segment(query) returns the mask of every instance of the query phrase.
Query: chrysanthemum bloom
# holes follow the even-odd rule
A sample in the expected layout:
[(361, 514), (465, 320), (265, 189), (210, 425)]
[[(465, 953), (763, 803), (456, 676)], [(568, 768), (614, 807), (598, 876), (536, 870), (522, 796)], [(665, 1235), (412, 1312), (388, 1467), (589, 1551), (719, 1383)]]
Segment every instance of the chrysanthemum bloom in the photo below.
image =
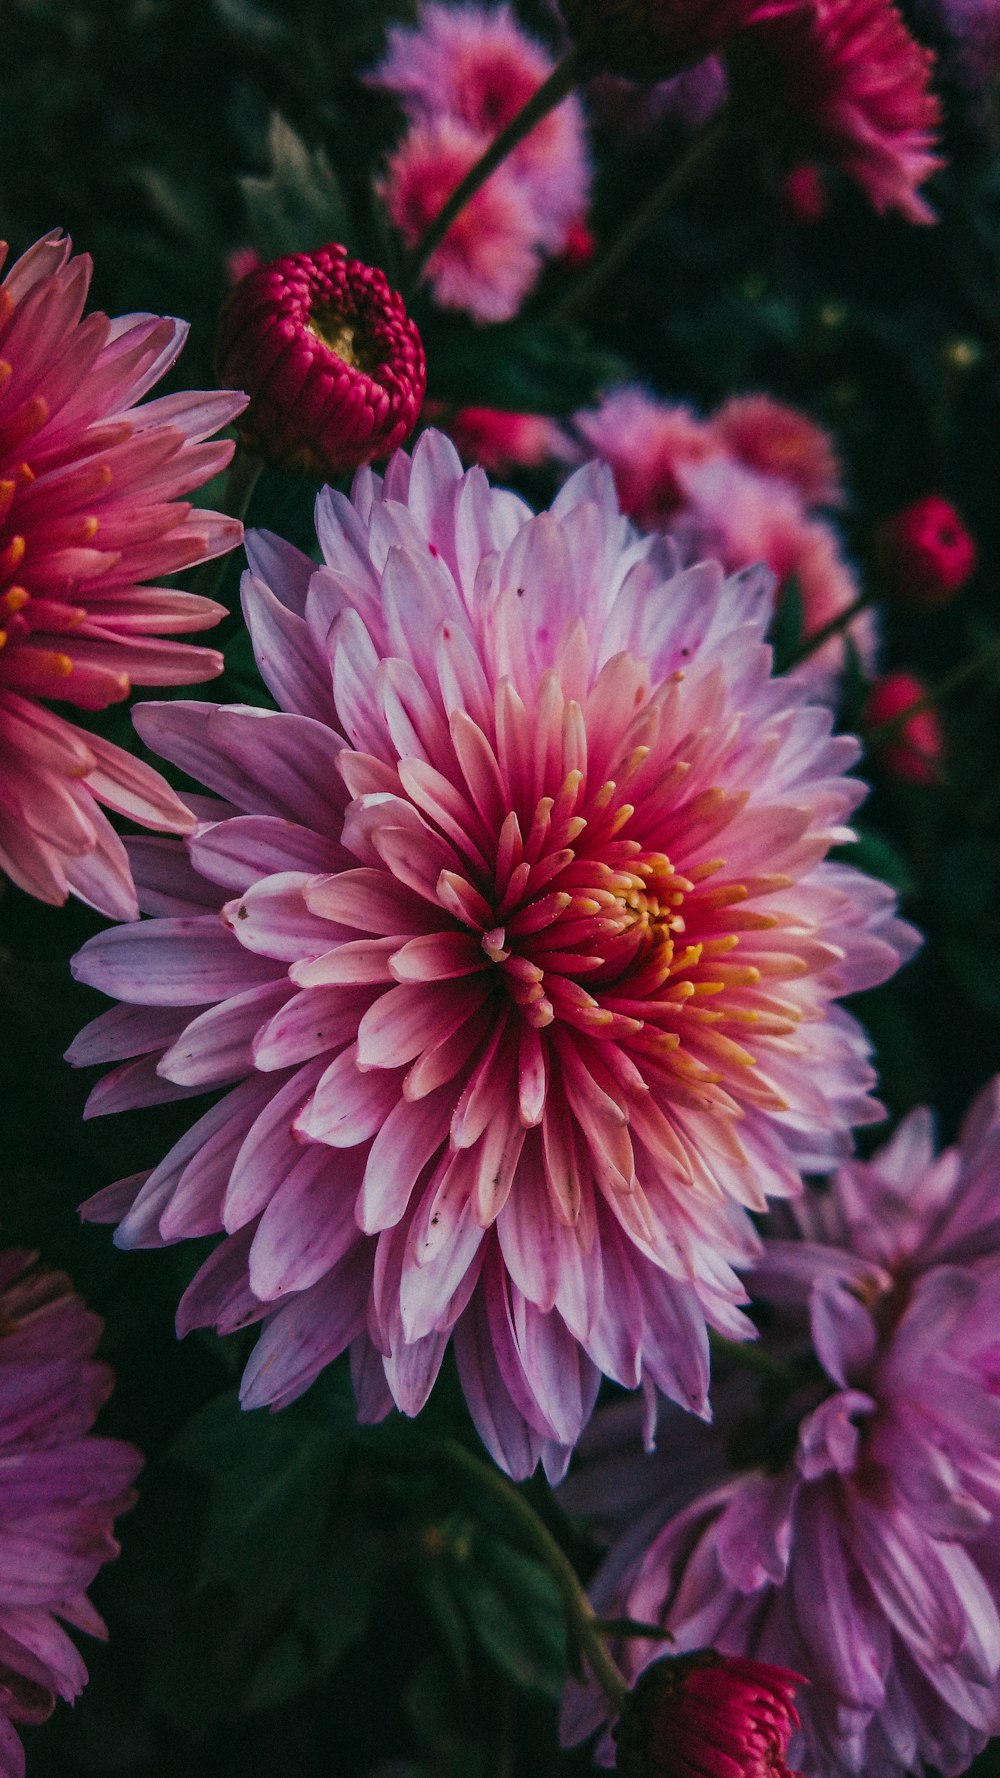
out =
[(932, 610), (950, 602), (965, 585), (977, 567), (977, 552), (975, 543), (952, 504), (939, 495), (931, 494), (885, 520), (875, 535), (875, 555), (885, 590), (901, 603)]
[(88, 1214), (120, 1222), (121, 1245), (153, 1245), (223, 1229), (228, 1234), (186, 1293), (180, 1325), (267, 1323), (243, 1381), (246, 1404), (287, 1402), (351, 1342), (362, 1415), (422, 1408), (450, 1337), (475, 1423), (501, 1465), (524, 1476), (543, 1452), (557, 1473), (590, 1412), (602, 1371), (631, 1387), (644, 1376), (701, 1413), (707, 1384), (706, 1318), (739, 1338), (743, 1291), (732, 1269), (758, 1246), (746, 1211), (799, 1188), (800, 1168), (828, 1168), (850, 1140), (850, 1125), (878, 1116), (864, 1035), (835, 999), (888, 976), (916, 942), (883, 885), (823, 858), (863, 789), (841, 775), (857, 751), (793, 685), (769, 679), (769, 585), (757, 574), (725, 583), (716, 564), (676, 576), (671, 546), (631, 531), (604, 468), (583, 469), (537, 518), (430, 431), (389, 465), (384, 484), (362, 471), (350, 500), (326, 490), (317, 506), (323, 568), (264, 534), (252, 542), (244, 605), (262, 672), (281, 712), (177, 702), (142, 707), (140, 733), (219, 796), (191, 843), (147, 848), (150, 922), (97, 935), (76, 958), (76, 975), (122, 1000), (73, 1044), (74, 1063), (133, 1058), (96, 1088), (92, 1111), (233, 1086), (152, 1173), (102, 1192)]
[[(478, 138), (479, 153), (511, 122), (552, 72), (555, 64), (546, 49), (522, 28), (509, 6), (435, 4), (421, 5), (415, 27), (390, 26), (386, 56), (367, 77), (368, 84), (397, 95), (411, 122), (434, 126), (446, 118), (463, 125)], [(534, 214), (540, 243), (550, 254), (563, 251), (574, 223), (588, 208), (590, 176), (583, 111), (579, 98), (572, 94), (552, 109), (511, 153), (507, 164), (520, 180), (522, 204)]]
[(617, 1746), (616, 1771), (624, 1778), (766, 1778), (800, 1778), (784, 1763), (790, 1735), (800, 1722), (794, 1701), (802, 1676), (764, 1663), (729, 1657), (710, 1649), (679, 1657), (667, 1656), (644, 1669), (627, 1701), (614, 1735)]
[[(504, 473), (515, 467), (534, 468), (539, 467), (560, 452), (563, 444), (562, 436), (554, 421), (543, 415), (484, 408), (466, 408), (458, 411), (447, 423), (447, 429), (461, 456), (467, 463), (477, 463), (489, 473)], [(428, 418), (434, 417), (429, 412), (431, 404), (427, 404)]]
[[(667, 1626), (678, 1654), (709, 1642), (734, 1655), (777, 1661), (808, 1674), (812, 1684), (799, 1701), (803, 1722), (789, 1755), (812, 1778), (897, 1777), (932, 1767), (950, 1778), (964, 1771), (1000, 1723), (1000, 1621), (996, 1605), (1000, 1552), (1000, 1389), (996, 1367), (1000, 1301), (1000, 1081), (994, 1081), (971, 1107), (958, 1146), (935, 1158), (930, 1114), (915, 1111), (869, 1163), (846, 1163), (829, 1191), (814, 1191), (794, 1209), (799, 1238), (769, 1241), (751, 1287), (774, 1306), (770, 1350), (775, 1369), (760, 1392), (744, 1371), (714, 1390), (715, 1429), (677, 1417), (676, 1438), (662, 1426), (662, 1453), (648, 1459), (622, 1448), (623, 1416), (615, 1412), (592, 1427), (593, 1458), (566, 1487), (569, 1502), (627, 1522), (592, 1590), (599, 1610)], [(573, 1739), (602, 1717), (601, 1700), (577, 1690), (566, 1720)], [(631, 1674), (662, 1653), (662, 1644), (629, 1640), (619, 1655)]]
[(136, 405), (176, 359), (187, 332), (183, 322), (142, 314), (118, 318), (83, 313), (92, 269), (88, 256), (71, 257), (70, 241), (56, 233), (42, 239), (13, 265), (0, 285), (0, 871), (41, 900), (60, 904), (70, 892), (114, 918), (134, 917), (138, 911), (125, 853), (100, 804), (150, 827), (188, 832), (194, 820), (159, 775), (101, 737), (80, 730), (38, 702), (45, 697), (94, 711), (127, 696), (132, 683), (159, 686), (204, 680), (223, 670), (219, 653), (167, 639), (217, 623), (225, 608), (181, 590), (138, 584), (225, 553), (241, 539), (240, 523), (179, 499), (224, 467), (233, 453), (231, 441), (203, 442), (245, 406), (243, 395), (183, 393)]
[(66, 1275), (36, 1268), (31, 1254), (10, 1248), (0, 1254), (0, 1716), (0, 1778), (24, 1778), (24, 1756), (15, 1726), (45, 1722), (59, 1697), (72, 1702), (88, 1676), (80, 1655), (58, 1620), (102, 1638), (106, 1629), (85, 1594), (102, 1565), (118, 1553), (113, 1520), (135, 1502), (131, 1487), (143, 1463), (139, 1453), (126, 1443), (91, 1435), (92, 1423), (114, 1384), (111, 1369), (93, 1359), (102, 1324), (73, 1292)]
[(941, 111), (930, 84), (934, 55), (911, 36), (892, 0), (757, 0), (745, 27), (730, 41), (728, 58), (736, 99), (755, 115), (765, 115), (799, 156), (826, 155), (859, 185), (877, 212), (895, 210), (913, 223), (928, 223), (936, 217), (918, 189), (943, 162), (935, 151)]
[[(525, 198), (523, 183), (506, 161), (486, 181), (463, 208), (428, 261), (426, 275), (436, 302), (443, 308), (463, 310), (481, 322), (497, 322), (513, 318), (538, 276), (541, 265), (541, 243), (535, 216)], [(415, 123), (389, 159), (378, 189), (406, 247), (414, 249), (449, 197), (483, 152), (483, 140), (466, 125), (444, 116), (433, 123)]]
[(756, 0), (559, 0), (559, 5), (577, 47), (589, 67), (641, 80), (663, 80), (706, 58), (721, 47), (732, 32), (754, 11)]
[(798, 410), (765, 394), (753, 394), (729, 399), (710, 420), (710, 431), (723, 449), (759, 473), (780, 477), (797, 489), (806, 507), (840, 504), (843, 499), (840, 467), (831, 435)]
[[(611, 465), (623, 508), (643, 525), (664, 528), (675, 539), (686, 562), (714, 556), (731, 572), (763, 561), (775, 575), (775, 600), (778, 605), (793, 582), (802, 606), (804, 639), (816, 633), (856, 602), (859, 589), (830, 525), (809, 515), (808, 504), (839, 495), (836, 459), (828, 436), (805, 417), (766, 396), (749, 396), (729, 402), (709, 421), (699, 419), (684, 405), (666, 403), (631, 385), (608, 393), (596, 410), (573, 415), (574, 434)], [(837, 635), (806, 659), (799, 670), (823, 693), (832, 690), (843, 661), (843, 638)], [(863, 613), (850, 625), (850, 635), (865, 666), (872, 665), (875, 639), (871, 614)]]
[[(901, 726), (893, 738), (877, 744), (875, 751), (881, 767), (892, 777), (924, 785), (940, 782), (940, 767), (945, 755), (945, 743), (938, 712), (930, 706), (916, 711)], [(866, 730), (875, 730), (899, 717), (927, 697), (927, 686), (912, 674), (898, 671), (882, 677), (873, 686), (865, 706), (864, 725)]]
[(336, 476), (391, 453), (413, 430), (425, 392), (426, 370), (421, 338), (399, 295), (390, 288), (381, 270), (349, 258), (343, 245), (332, 243), (313, 251), (287, 255), (249, 271), (231, 291), (221, 311), (216, 352), (220, 380), (245, 387), (252, 399), (239, 427), (246, 446), (264, 458), (321, 477)]

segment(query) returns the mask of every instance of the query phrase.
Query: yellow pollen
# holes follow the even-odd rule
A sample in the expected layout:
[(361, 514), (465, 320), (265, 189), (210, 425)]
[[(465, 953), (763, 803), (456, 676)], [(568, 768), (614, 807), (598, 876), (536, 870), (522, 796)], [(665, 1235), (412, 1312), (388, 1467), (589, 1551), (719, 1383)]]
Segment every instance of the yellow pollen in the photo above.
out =
[(306, 324), (309, 332), (323, 345), (350, 367), (371, 374), (381, 362), (377, 346), (361, 337), (355, 324), (332, 305), (324, 305), (313, 309)]
[(10, 587), (0, 600), (0, 610), (7, 616), (13, 615), (23, 608), (29, 601), (30, 595), (24, 587), (14, 585)]
[(7, 641), (7, 632), (0, 629), (0, 650), (4, 647)]
[(716, 957), (726, 955), (738, 945), (739, 941), (738, 935), (730, 934), (703, 943), (702, 957)]
[(18, 567), (24, 556), (26, 547), (25, 540), (22, 535), (18, 534), (11, 538), (6, 548), (0, 555), (0, 573), (13, 571)]
[(0, 389), (6, 384), (12, 374), (12, 367), (9, 361), (4, 360), (0, 360)]

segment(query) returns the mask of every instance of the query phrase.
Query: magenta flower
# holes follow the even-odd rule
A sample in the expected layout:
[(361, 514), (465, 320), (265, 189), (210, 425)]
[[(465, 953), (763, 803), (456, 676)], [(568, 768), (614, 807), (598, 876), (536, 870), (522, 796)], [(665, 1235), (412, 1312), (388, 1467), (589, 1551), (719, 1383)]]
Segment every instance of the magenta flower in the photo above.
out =
[(895, 211), (912, 223), (932, 223), (936, 216), (919, 189), (943, 163), (937, 151), (941, 109), (930, 84), (935, 56), (911, 36), (893, 0), (756, 0), (745, 25), (729, 43), (729, 63), (736, 95), (751, 109), (766, 112), (773, 133), (785, 135), (799, 156), (825, 155), (859, 186), (877, 212)]
[(42, 1723), (52, 1712), (57, 1696), (72, 1702), (87, 1681), (86, 1668), (59, 1620), (102, 1638), (106, 1629), (85, 1594), (101, 1566), (119, 1553), (113, 1534), (114, 1518), (134, 1504), (133, 1484), (143, 1461), (127, 1443), (91, 1435), (90, 1429), (114, 1382), (110, 1369), (92, 1358), (103, 1325), (74, 1292), (65, 1275), (36, 1268), (31, 1254), (12, 1248), (0, 1253), (0, 1706), (0, 1778), (24, 1778), (24, 1754), (14, 1725)]
[(187, 335), (184, 323), (140, 313), (112, 321), (99, 312), (82, 318), (92, 270), (88, 256), (71, 257), (69, 240), (56, 233), (39, 241), (13, 265), (0, 285), (0, 872), (43, 901), (62, 903), (70, 892), (114, 918), (135, 918), (138, 908), (124, 849), (100, 805), (172, 834), (190, 831), (194, 819), (159, 774), (98, 736), (78, 729), (38, 701), (51, 698), (93, 711), (126, 697), (133, 683), (158, 686), (199, 681), (222, 672), (222, 655), (172, 639), (218, 622), (225, 607), (177, 589), (139, 584), (227, 552), (243, 535), (239, 522), (179, 499), (224, 467), (233, 453), (231, 441), (204, 442), (246, 405), (243, 395), (183, 393), (136, 405), (174, 362)]
[(380, 479), (362, 470), (350, 499), (326, 489), (316, 511), (325, 567), (263, 533), (252, 540), (243, 596), (259, 665), (280, 712), (177, 702), (144, 706), (135, 719), (145, 740), (216, 793), (190, 843), (139, 842), (135, 864), (153, 921), (98, 934), (76, 957), (76, 975), (124, 1002), (89, 1026), (69, 1052), (74, 1063), (128, 1060), (94, 1090), (91, 1112), (232, 1086), (153, 1172), (100, 1193), (87, 1214), (120, 1222), (119, 1244), (140, 1247), (226, 1230), (182, 1302), (180, 1327), (267, 1322), (243, 1382), (247, 1405), (286, 1403), (350, 1343), (363, 1417), (423, 1406), (450, 1338), (478, 1429), (501, 1465), (524, 1476), (542, 1453), (558, 1472), (591, 1410), (602, 1371), (630, 1388), (647, 1376), (698, 1413), (706, 1410), (707, 1320), (740, 1338), (744, 1293), (733, 1269), (758, 1251), (747, 1210), (799, 1189), (800, 1168), (828, 1168), (849, 1144), (849, 1126), (878, 1116), (864, 1035), (835, 999), (888, 976), (916, 942), (883, 885), (825, 858), (863, 789), (842, 775), (858, 751), (793, 685), (769, 678), (767, 577), (724, 578), (716, 564), (676, 576), (671, 547), (636, 535), (620, 514), (607, 470), (585, 468), (537, 518), (430, 431)]
[[(1000, 1308), (1000, 1079), (972, 1105), (958, 1145), (935, 1158), (930, 1114), (915, 1111), (870, 1163), (845, 1163), (829, 1192), (815, 1191), (794, 1209), (798, 1238), (769, 1240), (751, 1287), (775, 1306), (771, 1353), (787, 1384), (768, 1378), (766, 1405), (743, 1375), (730, 1377), (714, 1394), (718, 1420), (712, 1431), (678, 1419), (655, 1458), (623, 1452), (620, 1409), (594, 1423), (592, 1461), (566, 1487), (568, 1503), (629, 1521), (592, 1589), (600, 1610), (667, 1626), (679, 1654), (708, 1642), (729, 1653), (791, 1665), (811, 1678), (789, 1757), (812, 1778), (899, 1777), (929, 1767), (955, 1778), (1000, 1727), (1000, 1622), (996, 1602), (1000, 1555), (1000, 1392), (997, 1331)], [(602, 1719), (601, 1700), (576, 1688), (564, 1724), (569, 1739), (578, 1739)], [(629, 1641), (619, 1653), (633, 1674), (662, 1652), (662, 1644)]]
[(645, 1668), (627, 1701), (615, 1733), (618, 1778), (802, 1778), (785, 1764), (784, 1755), (799, 1718), (794, 1701), (803, 1676), (763, 1663), (732, 1658), (708, 1649), (677, 1657), (668, 1655)]

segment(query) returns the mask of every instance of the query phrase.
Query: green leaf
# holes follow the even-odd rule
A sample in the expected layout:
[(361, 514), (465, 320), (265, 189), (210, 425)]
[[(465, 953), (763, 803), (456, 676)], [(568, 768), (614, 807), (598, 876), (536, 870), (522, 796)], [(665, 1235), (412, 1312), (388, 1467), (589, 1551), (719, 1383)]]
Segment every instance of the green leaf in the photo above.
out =
[(795, 656), (802, 642), (804, 622), (804, 609), (798, 578), (794, 574), (789, 576), (782, 590), (769, 630), (769, 639), (774, 651), (774, 670), (778, 673), (784, 672)]
[(271, 116), (267, 142), (272, 170), (266, 178), (244, 176), (239, 182), (248, 218), (252, 242), (265, 261), (292, 252), (308, 250), (334, 240), (347, 244), (349, 229), (348, 215), (342, 188), (322, 149), (311, 151), (278, 111)]
[(591, 402), (601, 387), (620, 380), (628, 373), (622, 359), (599, 348), (575, 328), (544, 321), (517, 321), (484, 329), (459, 320), (428, 316), (420, 322), (428, 364), (428, 386), (431, 397), (461, 406), (471, 405), (551, 415), (567, 414)]

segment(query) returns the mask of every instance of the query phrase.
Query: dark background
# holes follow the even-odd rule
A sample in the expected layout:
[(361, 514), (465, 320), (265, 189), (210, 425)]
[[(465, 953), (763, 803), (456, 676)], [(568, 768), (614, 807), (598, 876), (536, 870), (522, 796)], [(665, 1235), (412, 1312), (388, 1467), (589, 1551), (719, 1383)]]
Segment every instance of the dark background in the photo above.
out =
[[(121, 1256), (106, 1229), (80, 1226), (75, 1206), (107, 1182), (155, 1161), (191, 1118), (187, 1106), (82, 1124), (88, 1085), (60, 1061), (64, 1048), (101, 999), (71, 982), (67, 958), (101, 922), (79, 906), (48, 910), (9, 889), (0, 899), (0, 1213), (5, 1241), (25, 1242), (68, 1270), (108, 1323), (103, 1349), (119, 1379), (102, 1427), (136, 1442), (149, 1456), (138, 1509), (122, 1524), (123, 1556), (93, 1588), (111, 1640), (86, 1650), (92, 1683), (77, 1707), (27, 1735), (29, 1778), (537, 1778), (590, 1771), (589, 1759), (556, 1752), (556, 1710), (566, 1652), (553, 1586), (499, 1517), (398, 1421), (368, 1433), (355, 1430), (349, 1383), (338, 1367), (282, 1416), (240, 1416), (232, 1393), (247, 1349), (241, 1337), (173, 1339), (173, 1309), (204, 1245)], [(571, 333), (554, 335), (542, 318), (568, 275), (552, 268), (517, 323), (488, 331), (414, 307), (427, 342), (431, 393), (452, 401), (566, 413), (626, 373), (707, 409), (738, 390), (767, 389), (796, 403), (835, 430), (852, 494), (846, 541), (864, 575), (875, 524), (930, 489), (954, 499), (980, 545), (981, 571), (960, 603), (939, 615), (885, 615), (883, 661), (938, 679), (999, 636), (1000, 165), (990, 104), (970, 99), (944, 69), (949, 170), (934, 183), (941, 224), (926, 230), (874, 218), (859, 196), (831, 176), (826, 219), (806, 229), (785, 215), (769, 143), (738, 139)], [(5, 0), (0, 88), (0, 229), (17, 253), (55, 224), (95, 257), (93, 301), (113, 313), (146, 308), (190, 318), (192, 333), (173, 386), (211, 386), (211, 339), (229, 250), (252, 243), (266, 256), (335, 237), (392, 271), (392, 250), (370, 194), (372, 173), (399, 128), (393, 105), (357, 85), (404, 6), (361, 0)], [(928, 791), (881, 778), (860, 817), (863, 863), (901, 888), (905, 910), (928, 934), (924, 955), (859, 1009), (877, 1043), (885, 1098), (894, 1118), (920, 1100), (937, 1105), (948, 1137), (973, 1093), (1000, 1065), (1000, 675), (994, 666), (947, 705), (948, 762), (942, 784)], [(594, 229), (604, 237), (684, 147), (670, 125), (638, 143), (598, 131)], [(314, 486), (271, 472), (260, 482), (250, 514), (307, 544)], [(448, 1368), (421, 1425), (475, 1441)], [(536, 1480), (527, 1491), (586, 1574), (597, 1553)], [(229, 666), (221, 694), (259, 699), (236, 623), (222, 630)], [(99, 720), (105, 733), (129, 743), (127, 716), (117, 709)], [(844, 722), (857, 722), (862, 688), (847, 683)], [(553, 41), (549, 12), (518, 8)], [(541, 473), (522, 484), (538, 500), (552, 491)], [(232, 562), (223, 595), (233, 604), (240, 565)]]

